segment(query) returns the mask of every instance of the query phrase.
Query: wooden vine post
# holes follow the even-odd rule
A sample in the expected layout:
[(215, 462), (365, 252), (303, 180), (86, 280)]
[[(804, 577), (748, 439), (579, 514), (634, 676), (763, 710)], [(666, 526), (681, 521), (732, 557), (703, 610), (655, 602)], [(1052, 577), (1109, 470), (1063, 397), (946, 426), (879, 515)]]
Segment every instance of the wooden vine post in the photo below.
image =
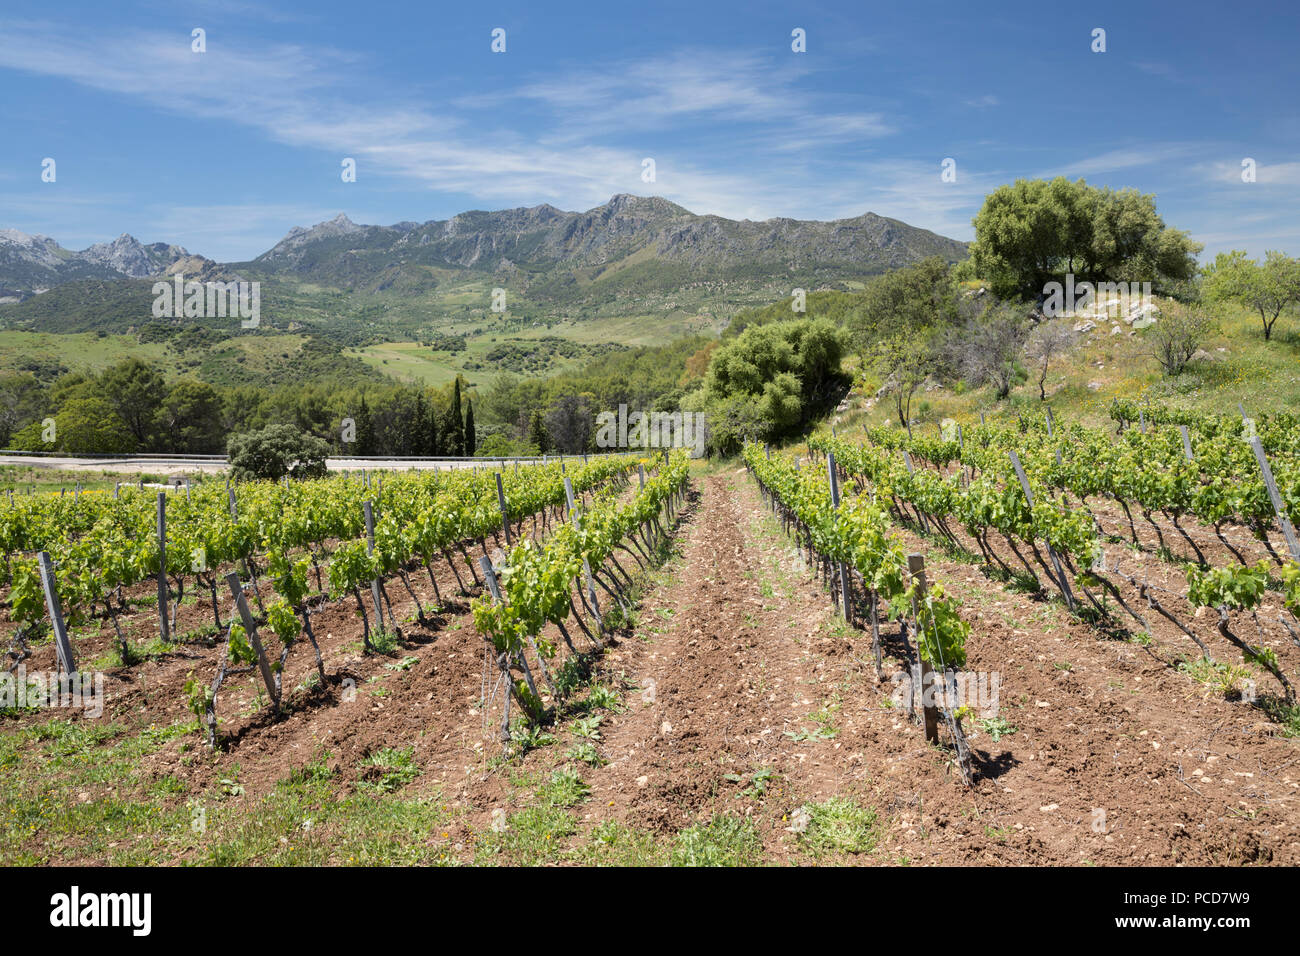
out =
[(938, 710), (935, 700), (934, 682), (936, 677), (930, 664), (920, 652), (924, 635), (920, 633), (919, 603), (925, 600), (928, 588), (924, 564), (924, 556), (918, 553), (910, 553), (907, 557), (909, 575), (917, 584), (912, 604), (914, 633), (922, 699), (923, 721), (927, 742), (938, 743)]
[[(510, 669), (510, 659), (508, 653), (497, 653), (498, 666), (508, 687), (504, 700), (501, 740), (509, 744), (510, 738), (509, 720), (511, 695), (517, 693)], [(481, 556), (479, 563), (493, 601), (498, 604), (503, 603), (498, 580), (491, 559)], [(534, 700), (540, 701), (532, 673), (525, 656), (521, 651), (514, 651), (515, 662), (524, 675), (524, 679)], [(520, 702), (526, 711), (532, 708), (524, 707), (526, 701), (521, 696)], [(545, 664), (539, 655), (539, 661), (545, 674)], [(490, 638), (485, 635), (485, 640), (495, 650)], [(535, 713), (528, 715), (533, 719), (538, 719), (540, 714)]]
[[(510, 715), (510, 705), (513, 688), (513, 683), (505, 654), (496, 654), (497, 663), (507, 687), (503, 704), (503, 716), (500, 733), (501, 741), (508, 744), (511, 738), (509, 725)], [(493, 601), (498, 604), (502, 603), (501, 592), (492, 562), (486, 557), (480, 557), (479, 563)], [(490, 638), (485, 634), (484, 639), (495, 652)]]
[(1186, 460), (1193, 461), (1193, 453), (1188, 428), (1186, 425), (1179, 425), (1184, 452)]
[[(373, 506), (371, 500), (365, 500), (363, 504), (363, 508), (367, 537), (368, 554), (373, 555), (375, 544)], [(379, 580), (377, 576), (371, 580), (370, 585), (371, 594), (379, 627), (383, 630), (384, 620), (382, 609)]]
[[(1053, 566), (1057, 583), (1071, 612), (1075, 609), (1075, 600), (1063, 567), (1055, 550), (1049, 542), (1045, 542), (1049, 557)], [(1034, 501), (1029, 482), (1016, 452), (1012, 450), (1009, 455), (1026, 499), (1031, 511), (1034, 506)]]
[[(581, 586), (585, 585), (587, 599), (599, 626), (603, 628), (603, 619), (597, 603), (593, 575), (589, 561), (584, 556), (583, 561), (583, 568), (584, 578)], [(564, 484), (569, 522), (576, 522), (579, 516), (579, 512), (575, 506), (575, 498), (570, 478), (566, 475), (564, 479)], [(639, 464), (641, 483), (644, 489), (644, 470)]]
[(225, 578), (234, 599), (250, 644), (257, 658), (259, 669), (271, 699), (274, 712), (279, 712), (279, 698), (271, 668), (246, 599), (238, 574), (231, 571)]
[(1256, 436), (1251, 439), (1250, 444), (1260, 467), (1261, 473), (1277, 517), (1292, 556), (1295, 560), (1300, 561), (1300, 546), (1295, 529), (1289, 519), (1276, 482), (1260, 439)]
[[(928, 534), (929, 530), (928, 521), (923, 511), (914, 504), (913, 505), (920, 520), (922, 532)], [(914, 474), (914, 467), (912, 459), (908, 451), (905, 448), (902, 453), (909, 474)]]
[[(848, 622), (852, 623), (852, 603), (850, 587), (851, 580), (847, 564), (842, 561), (837, 562), (841, 600), (841, 609), (844, 619)], [(827, 458), (828, 475), (830, 484), (830, 490), (833, 508), (838, 510), (840, 503), (840, 495), (838, 473), (833, 453), (828, 453)]]
[(70, 675), (76, 672), (76, 661), (64, 620), (52, 563), (48, 552), (42, 550), (38, 555), (39, 572), (55, 637), (57, 657), (63, 672)]
[(583, 557), (584, 581), (587, 591), (587, 597), (591, 611), (595, 618), (599, 630), (603, 630), (603, 616), (599, 606), (594, 580), (589, 561)]
[[(227, 479), (227, 489), (229, 513), (232, 523), (237, 523), (238, 519), (238, 514), (235, 490), (229, 486), (229, 479)], [(239, 565), (241, 574), (252, 577), (249, 573), (249, 563), (241, 557)]]
[(495, 474), (498, 502), (501, 513), (502, 520), (505, 539), (507, 546), (513, 545), (513, 538), (500, 471)]
[(575, 498), (571, 482), (569, 477), (566, 474), (563, 479), (564, 488), (566, 496), (568, 519), (572, 522), (576, 516)]
[(170, 627), (168, 617), (168, 602), (169, 592), (166, 571), (166, 492), (159, 492), (157, 500), (157, 537), (159, 564), (157, 583), (160, 637), (164, 643), (170, 643)]

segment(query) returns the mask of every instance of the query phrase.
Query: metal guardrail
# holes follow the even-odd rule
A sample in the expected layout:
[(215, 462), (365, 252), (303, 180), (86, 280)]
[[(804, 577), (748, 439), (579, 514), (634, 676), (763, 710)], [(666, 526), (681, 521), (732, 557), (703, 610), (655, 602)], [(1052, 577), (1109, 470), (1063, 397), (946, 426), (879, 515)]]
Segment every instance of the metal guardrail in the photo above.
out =
[(77, 453), (4, 449), (0, 449), (0, 456), (38, 456), (62, 458), (89, 458), (126, 461), (131, 460), (143, 461), (166, 460), (185, 460), (223, 462), (229, 460), (227, 455), (212, 455), (145, 453)]
[[(326, 455), (326, 461), (423, 462), (438, 463), (523, 462), (537, 462), (597, 457), (604, 455), (630, 453), (626, 449), (580, 455), (568, 454), (562, 455), (493, 457), (483, 456), (368, 456), (341, 454)], [(43, 457), (75, 459), (93, 459), (106, 461), (163, 462), (228, 463), (228, 455), (207, 455), (152, 453), (72, 453), (0, 449), (0, 456)]]

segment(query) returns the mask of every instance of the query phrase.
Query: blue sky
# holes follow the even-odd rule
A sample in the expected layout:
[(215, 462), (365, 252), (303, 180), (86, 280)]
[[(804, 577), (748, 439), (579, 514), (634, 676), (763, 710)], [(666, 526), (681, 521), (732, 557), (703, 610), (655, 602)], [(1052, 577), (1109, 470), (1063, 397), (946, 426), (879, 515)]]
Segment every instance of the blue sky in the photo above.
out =
[[(429, 3), (227, 0), (60, 3), (7, 0), (0, 15), (0, 226), (46, 234), (75, 249), (128, 232), (145, 241), (170, 241), (219, 260), (240, 260), (265, 251), (294, 225), (310, 225), (345, 211), (356, 222), (426, 221), (468, 210), (546, 203), (585, 210), (620, 192), (662, 195), (694, 211), (738, 218), (841, 218), (870, 210), (961, 239), (974, 238), (970, 222), (986, 192), (1018, 177), (1064, 175), (1154, 193), (1165, 219), (1216, 251), (1231, 248), (1300, 250), (1299, 4), (1061, 3)], [(357, 182), (340, 181), (342, 158), (357, 160)], [(491, 30), (506, 29), (506, 53), (491, 52)], [(191, 52), (191, 30), (206, 30), (207, 52)], [(57, 161), (57, 182), (40, 181), (45, 156)], [(792, 29), (806, 30), (807, 53), (791, 51)], [(957, 182), (941, 182), (941, 162), (955, 159)], [(1256, 160), (1256, 182), (1241, 182), (1241, 161)], [(1106, 30), (1106, 53), (1089, 49), (1097, 26)], [(656, 160), (656, 182), (640, 179), (645, 157)]]

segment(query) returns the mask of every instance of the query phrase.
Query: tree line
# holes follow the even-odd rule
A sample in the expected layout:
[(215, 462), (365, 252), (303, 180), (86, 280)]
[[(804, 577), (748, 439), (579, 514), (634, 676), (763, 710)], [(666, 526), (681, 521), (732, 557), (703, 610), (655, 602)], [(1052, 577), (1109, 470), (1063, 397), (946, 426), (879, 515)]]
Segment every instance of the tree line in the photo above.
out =
[(27, 371), (0, 374), (0, 446), (17, 450), (92, 453), (166, 452), (185, 454), (223, 454), (233, 437), (278, 425), (290, 426), (325, 443), (336, 454), (395, 456), (460, 456), (477, 454), (480, 434), (472, 398), (464, 394), (466, 383), (462, 376), (440, 388), (395, 385), (348, 389), (333, 382), (267, 389), (251, 386), (221, 387), (187, 376), (168, 382), (154, 366), (131, 357), (97, 374), (79, 372), (62, 375), (48, 385)]

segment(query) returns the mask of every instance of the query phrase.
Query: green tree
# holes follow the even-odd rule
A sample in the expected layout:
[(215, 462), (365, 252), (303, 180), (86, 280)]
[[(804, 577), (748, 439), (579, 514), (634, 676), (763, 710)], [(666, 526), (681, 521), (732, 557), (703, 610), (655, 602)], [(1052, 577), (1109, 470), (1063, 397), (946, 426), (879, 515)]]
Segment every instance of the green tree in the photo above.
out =
[(536, 449), (536, 454), (547, 454), (552, 448), (543, 413), (539, 409), (532, 411), (527, 432), (527, 439), (529, 444)]
[(906, 426), (911, 419), (911, 406), (916, 392), (934, 370), (935, 360), (931, 334), (927, 330), (920, 329), (896, 333), (873, 344), (866, 354), (870, 366), (883, 384), (882, 388), (893, 396), (900, 424)]
[(981, 303), (969, 302), (964, 309), (966, 317), (964, 325), (946, 330), (936, 353), (939, 363), (938, 374), (959, 377), (974, 388), (989, 384), (994, 387), (996, 398), (1000, 400), (1007, 398), (1011, 389), (1026, 374), (1018, 361), (1032, 327), (1025, 307), (1014, 303)]
[(71, 454), (96, 453), (127, 453), (138, 449), (135, 438), (112, 405), (100, 396), (82, 396), (67, 401), (55, 416), (55, 444), (58, 449)]
[(715, 350), (704, 382), (705, 406), (713, 446), (724, 453), (733, 453), (745, 440), (773, 440), (796, 432), (817, 415), (826, 411), (837, 401), (846, 384), (841, 365), (844, 349), (844, 334), (827, 320), (801, 320), (753, 326)]
[(364, 393), (362, 392), (354, 419), (355, 431), (355, 438), (354, 447), (347, 451), (360, 456), (370, 456), (376, 454), (374, 424), (370, 408)]
[(1080, 281), (1176, 283), (1195, 274), (1195, 255), (1203, 248), (1184, 232), (1167, 226), (1156, 211), (1155, 197), (1129, 189), (1117, 191), (1089, 186), (1081, 179), (1074, 183), (1060, 176), (1052, 181), (1019, 179), (990, 193), (973, 221), (977, 237), (970, 250), (978, 274), (991, 282), (997, 294), (1007, 297), (1039, 297), (1047, 283), (1071, 273)]
[(859, 306), (846, 322), (858, 349), (866, 349), (877, 339), (886, 338), (909, 330), (946, 324), (955, 318), (957, 288), (949, 265), (939, 257), (930, 257), (917, 263), (887, 272), (868, 281), (861, 294)]
[(477, 439), (475, 425), (473, 404), (472, 400), (468, 400), (466, 409), (464, 429), (465, 453), (468, 456), (474, 456), (477, 448)]
[(157, 439), (159, 415), (166, 397), (166, 386), (163, 378), (156, 369), (136, 358), (130, 358), (106, 370), (99, 380), (100, 393), (122, 420), (134, 438), (136, 446), (142, 449), (153, 448)]
[(595, 415), (590, 403), (590, 396), (570, 393), (557, 398), (545, 415), (545, 426), (549, 441), (562, 454), (577, 454), (585, 452), (590, 445), (593, 437)]
[(286, 424), (269, 425), (259, 431), (231, 436), (228, 446), (228, 453), (233, 476), (243, 480), (278, 480), (286, 475), (296, 479), (323, 477), (326, 473), (326, 461), (330, 448), (325, 441)]
[(12, 436), (20, 429), (39, 415), (43, 406), (44, 397), (40, 381), (30, 372), (0, 372), (0, 447), (8, 447)]
[(453, 384), (452, 392), (449, 403), (444, 415), (444, 423), (441, 430), (443, 435), (447, 455), (455, 457), (459, 457), (465, 454), (465, 428), (462, 413), (461, 379), (458, 375)]
[(419, 390), (416, 395), (414, 408), (408, 424), (408, 439), (406, 443), (409, 449), (408, 454), (412, 456), (422, 456), (430, 454), (429, 447), (429, 435), (428, 418), (436, 417), (436, 413), (428, 407), (423, 390)]
[(445, 455), (444, 438), (440, 426), (438, 415), (435, 408), (431, 407), (426, 421), (427, 432), (425, 445), (430, 456), (439, 457)]
[(222, 398), (210, 384), (191, 379), (183, 379), (174, 383), (169, 389), (160, 414), (160, 422), (169, 450), (181, 453), (198, 454), (219, 454), (224, 444), (224, 432), (221, 418)]
[(1209, 334), (1213, 331), (1215, 323), (1201, 308), (1174, 302), (1165, 304), (1156, 324), (1144, 333), (1154, 356), (1167, 376), (1176, 376), (1184, 370)]
[(1259, 314), (1266, 342), (1270, 340), (1275, 325), (1282, 312), (1300, 300), (1300, 259), (1290, 258), (1280, 252), (1268, 251), (1262, 264), (1249, 259), (1244, 251), (1235, 250), (1217, 254), (1215, 261), (1204, 269), (1204, 296), (1210, 302), (1235, 301)]

